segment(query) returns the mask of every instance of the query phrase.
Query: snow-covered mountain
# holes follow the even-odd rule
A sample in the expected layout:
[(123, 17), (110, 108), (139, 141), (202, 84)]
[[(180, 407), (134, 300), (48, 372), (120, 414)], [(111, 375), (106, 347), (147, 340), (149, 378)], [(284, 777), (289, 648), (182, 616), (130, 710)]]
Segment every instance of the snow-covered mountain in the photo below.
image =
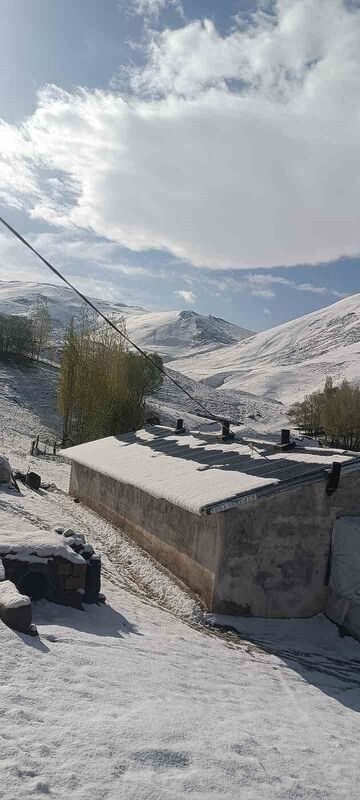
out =
[[(0, 312), (11, 314), (27, 314), (38, 298), (48, 303), (50, 313), (52, 318), (55, 331), (63, 331), (72, 317), (77, 318), (80, 314), (82, 302), (73, 291), (65, 286), (45, 283), (39, 283), (15, 281), (0, 281)], [(103, 313), (114, 315), (140, 314), (145, 311), (139, 307), (131, 307), (121, 303), (112, 303), (92, 298)]]
[(234, 324), (213, 316), (205, 316), (190, 310), (182, 311), (146, 312), (139, 314), (126, 316), (127, 332), (145, 349), (159, 353), (166, 361), (180, 354), (182, 358), (195, 352), (199, 355), (216, 350), (245, 338), (251, 334), (251, 332)]
[(322, 309), (250, 337), (243, 341), (207, 356), (196, 356), (171, 362), (168, 366), (195, 379), (204, 381), (214, 388), (230, 390), (243, 390), (259, 395), (275, 398), (289, 404), (322, 386), (327, 375), (331, 375), (336, 383), (345, 378), (349, 380), (360, 380), (360, 294), (355, 294)]
[[(243, 339), (252, 334), (248, 330), (214, 316), (204, 316), (193, 311), (171, 311), (151, 312), (139, 307), (116, 302), (112, 303), (92, 298), (101, 311), (117, 319), (123, 316), (126, 320), (127, 332), (136, 343), (147, 350), (158, 353), (166, 360), (215, 350)], [(57, 343), (61, 340), (64, 331), (72, 316), (76, 318), (80, 315), (81, 301), (70, 288), (44, 283), (28, 283), (17, 281), (6, 282), (0, 281), (0, 312), (11, 314), (28, 314), (38, 297), (47, 301), (54, 327), (54, 338)]]

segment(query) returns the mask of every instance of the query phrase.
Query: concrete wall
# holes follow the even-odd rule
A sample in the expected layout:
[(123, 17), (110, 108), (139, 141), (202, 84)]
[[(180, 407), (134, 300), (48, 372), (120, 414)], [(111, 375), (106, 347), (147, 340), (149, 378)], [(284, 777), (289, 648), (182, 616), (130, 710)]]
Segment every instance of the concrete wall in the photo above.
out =
[(221, 532), (223, 524), (223, 515), (204, 517), (189, 512), (162, 499), (158, 499), (130, 485), (125, 484), (78, 464), (71, 464), (70, 494), (77, 497), (104, 517), (122, 528), (141, 546), (203, 598), (208, 607), (212, 608), (215, 574), (218, 566), (221, 547)]
[(225, 529), (222, 541), (223, 547), (216, 576), (213, 609), (220, 613), (274, 617), (308, 617), (325, 609), (328, 590), (324, 583), (327, 566), (333, 524), (337, 516), (350, 512), (360, 512), (360, 471), (341, 475), (339, 489), (330, 497), (325, 492), (326, 481), (304, 485), (294, 490), (272, 495), (267, 498), (245, 506), (240, 506), (225, 512)]
[(310, 484), (210, 516), (199, 516), (163, 500), (77, 464), (72, 464), (70, 492), (107, 519), (123, 528), (133, 539), (202, 597), (210, 610), (220, 613), (276, 617), (308, 617), (325, 609), (328, 590), (324, 583), (333, 524), (336, 516), (350, 512), (360, 512), (360, 472), (342, 474), (337, 492), (329, 497), (325, 493), (326, 480)]

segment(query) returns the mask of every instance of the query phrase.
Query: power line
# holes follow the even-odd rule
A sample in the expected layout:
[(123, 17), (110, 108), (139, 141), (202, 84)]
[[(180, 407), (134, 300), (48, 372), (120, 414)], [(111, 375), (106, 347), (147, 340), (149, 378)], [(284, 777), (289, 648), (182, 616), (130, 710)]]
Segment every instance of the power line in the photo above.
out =
[(79, 290), (57, 269), (32, 246), (20, 233), (0, 216), (0, 222), (25, 246), (31, 251), (61, 280), (70, 288), (108, 324), (140, 354), (154, 367), (159, 371), (189, 398), (193, 402), (197, 404), (205, 413), (206, 418), (212, 419), (213, 421), (222, 422), (223, 418), (218, 417), (208, 410), (204, 404), (192, 396), (190, 392), (184, 387), (173, 377), (166, 372), (166, 370), (155, 361), (125, 333), (90, 300)]

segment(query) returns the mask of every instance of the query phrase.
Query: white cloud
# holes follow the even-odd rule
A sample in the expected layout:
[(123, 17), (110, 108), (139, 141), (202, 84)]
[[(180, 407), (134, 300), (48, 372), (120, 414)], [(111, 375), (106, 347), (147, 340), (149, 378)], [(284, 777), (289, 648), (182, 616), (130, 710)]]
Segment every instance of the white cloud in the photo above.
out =
[(184, 300), (186, 303), (193, 304), (196, 302), (196, 295), (191, 291), (183, 290), (179, 290), (174, 292), (174, 294)]
[(250, 288), (250, 293), (254, 296), (263, 297), (268, 298), (275, 297), (275, 293), (272, 289), (252, 288), (251, 290)]
[(360, 228), (358, 222), (360, 187), (355, 167), (360, 156), (360, 8), (341, 0), (276, 0), (273, 16), (258, 13), (247, 27), (240, 18), (237, 29), (227, 36), (221, 36), (210, 21), (194, 22), (180, 28), (151, 34), (147, 67), (132, 74), (133, 98), (105, 91), (67, 93), (50, 86), (40, 93), (38, 110), (20, 127), (2, 125), (0, 130), (2, 162), (1, 184), (3, 201), (27, 208), (33, 217), (72, 229), (83, 228), (137, 251), (153, 248), (167, 251), (198, 266), (241, 268), (323, 262), (360, 253)]
[(133, 0), (133, 7), (135, 12), (145, 17), (158, 19), (161, 13), (168, 8), (173, 8), (182, 18), (184, 15), (183, 8), (180, 0)]
[[(106, 242), (90, 242), (83, 238), (72, 239), (61, 234), (42, 233), (28, 237), (31, 244), (80, 289), (95, 297), (123, 301), (129, 304), (138, 304), (143, 301), (138, 282), (139, 277), (153, 277), (158, 279), (159, 275), (147, 270), (143, 267), (118, 263), (110, 260), (115, 247), (111, 244)], [(58, 284), (62, 283), (37, 257), (24, 247), (12, 236), (0, 230), (0, 281), (17, 281)], [(121, 276), (137, 280), (135, 289), (130, 288), (128, 281), (125, 286), (121, 286)]]
[(210, 288), (215, 288), (219, 293), (232, 292), (247, 292), (253, 296), (264, 297), (276, 297), (276, 286), (286, 286), (288, 289), (316, 294), (328, 295), (340, 298), (345, 297), (347, 294), (325, 286), (318, 286), (311, 283), (299, 283), (283, 276), (274, 275), (270, 273), (259, 272), (247, 274), (239, 280), (231, 277), (211, 278), (207, 278), (207, 283)]

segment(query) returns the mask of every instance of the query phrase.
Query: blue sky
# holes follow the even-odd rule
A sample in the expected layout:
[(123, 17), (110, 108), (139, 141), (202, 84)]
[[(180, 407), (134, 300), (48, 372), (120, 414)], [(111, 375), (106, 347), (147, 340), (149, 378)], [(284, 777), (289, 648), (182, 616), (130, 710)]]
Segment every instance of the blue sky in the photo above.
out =
[[(90, 294), (156, 309), (189, 308), (223, 317), (254, 330), (266, 328), (330, 303), (359, 290), (360, 225), (359, 214), (360, 6), (343, 0), (270, 0), (260, 3), (229, 0), (135, 0), (119, 1), (0, 0), (1, 21), (0, 40), (0, 186), (1, 214), (17, 226), (49, 258)], [(6, 234), (0, 231), (0, 279), (48, 280), (52, 278)]]

